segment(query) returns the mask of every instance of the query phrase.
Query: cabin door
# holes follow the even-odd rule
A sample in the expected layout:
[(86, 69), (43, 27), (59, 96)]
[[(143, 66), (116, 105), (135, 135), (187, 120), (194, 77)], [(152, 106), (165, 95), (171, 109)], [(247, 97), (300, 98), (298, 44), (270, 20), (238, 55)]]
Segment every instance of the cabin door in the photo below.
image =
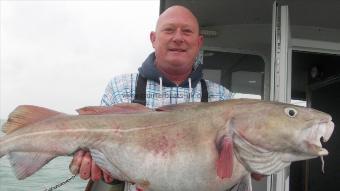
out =
[[(290, 103), (291, 93), (291, 60), (292, 50), (290, 42), (291, 35), (290, 31), (289, 18), (288, 5), (282, 5), (275, 1), (273, 5), (272, 37), (271, 69), (271, 75), (270, 100), (275, 101)], [(289, 167), (267, 178), (267, 191), (289, 191)]]

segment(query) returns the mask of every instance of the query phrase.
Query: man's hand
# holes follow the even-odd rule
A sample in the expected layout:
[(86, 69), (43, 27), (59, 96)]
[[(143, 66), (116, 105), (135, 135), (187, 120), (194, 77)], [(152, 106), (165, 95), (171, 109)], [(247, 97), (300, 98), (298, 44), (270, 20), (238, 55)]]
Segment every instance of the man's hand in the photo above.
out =
[(83, 150), (79, 150), (74, 154), (73, 159), (69, 166), (69, 168), (72, 174), (77, 174), (79, 173), (80, 178), (86, 180), (90, 178), (91, 180), (96, 181), (97, 181), (103, 177), (105, 182), (108, 183), (112, 182), (113, 180), (109, 173), (102, 170), (96, 165), (89, 152), (87, 152)]

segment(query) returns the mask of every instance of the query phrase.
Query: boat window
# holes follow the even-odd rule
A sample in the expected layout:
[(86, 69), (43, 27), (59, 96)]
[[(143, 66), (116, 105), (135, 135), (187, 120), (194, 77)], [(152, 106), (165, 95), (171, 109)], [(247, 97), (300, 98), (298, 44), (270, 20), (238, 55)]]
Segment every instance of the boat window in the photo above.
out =
[(204, 51), (203, 56), (203, 68), (204, 78), (221, 84), (234, 93), (234, 98), (247, 98), (260, 99), (263, 97), (264, 77), (264, 71), (265, 65), (264, 61), (260, 56), (247, 54), (225, 52), (219, 51)]

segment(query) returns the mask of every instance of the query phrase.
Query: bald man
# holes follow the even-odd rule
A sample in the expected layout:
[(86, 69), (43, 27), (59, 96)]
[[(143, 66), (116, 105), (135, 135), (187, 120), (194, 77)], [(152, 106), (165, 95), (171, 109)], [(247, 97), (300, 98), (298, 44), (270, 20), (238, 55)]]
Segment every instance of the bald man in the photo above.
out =
[[(136, 73), (116, 76), (108, 83), (101, 101), (101, 105), (109, 106), (120, 103), (138, 103), (144, 105), (149, 108), (156, 108), (165, 105), (189, 102), (206, 102), (223, 100), (231, 98), (231, 93), (224, 87), (213, 82), (203, 79), (201, 59), (199, 57), (199, 52), (203, 42), (203, 38), (199, 32), (199, 24), (196, 18), (190, 10), (182, 6), (172, 6), (165, 10), (159, 17), (155, 31), (150, 33), (150, 39), (155, 52), (150, 54)], [(96, 181), (103, 177), (104, 181), (108, 183), (113, 181), (112, 177), (119, 178), (119, 175), (109, 173), (110, 168), (103, 165), (100, 168), (92, 159), (90, 153), (80, 150), (75, 154), (70, 166), (71, 171), (79, 174), (82, 179), (89, 179)], [(131, 184), (125, 184), (125, 190), (133, 191), (140, 190)], [(128, 177), (130, 175), (123, 175)]]
[(196, 17), (187, 9), (180, 6), (174, 6), (169, 8), (163, 13), (160, 16), (158, 20), (155, 32), (151, 32), (150, 37), (152, 45), (155, 50), (155, 66), (165, 77), (178, 85), (187, 79), (192, 71), (192, 68), (203, 42), (203, 37), (199, 33), (199, 27)]

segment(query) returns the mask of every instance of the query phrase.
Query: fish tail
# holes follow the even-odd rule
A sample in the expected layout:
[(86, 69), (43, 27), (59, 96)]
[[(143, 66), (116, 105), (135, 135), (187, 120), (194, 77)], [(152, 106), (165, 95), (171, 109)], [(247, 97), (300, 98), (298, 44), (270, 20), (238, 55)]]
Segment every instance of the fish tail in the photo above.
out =
[(30, 176), (31, 175), (37, 171), (51, 160), (57, 156), (51, 153), (32, 152), (28, 152), (14, 151), (15, 145), (16, 144), (12, 141), (8, 141), (7, 137), (5, 136), (0, 138), (0, 158), (8, 154), (10, 163), (14, 170), (16, 177), (20, 180)]
[(11, 113), (10, 114), (6, 123), (2, 126), (2, 131), (7, 134), (11, 133), (21, 128), (35, 123), (60, 114), (62, 113), (45, 108), (36, 106), (28, 105), (20, 105)]
[(4, 143), (3, 138), (4, 137), (0, 137), (0, 158), (1, 158), (7, 154), (4, 146), (3, 145), (3, 141)]
[(16, 131), (21, 128), (25, 127), (40, 121), (44, 120), (53, 116), (61, 114), (60, 112), (55, 111), (48, 109), (36, 106), (28, 105), (21, 105), (16, 108), (9, 116), (7, 122), (3, 126), (1, 130), (7, 134), (0, 139), (0, 158), (8, 154), (10, 162), (13, 168), (18, 179), (23, 179), (31, 175), (57, 156), (57, 155), (51, 153), (31, 152), (27, 152), (15, 151), (15, 145), (16, 141), (11, 139), (11, 135)]
[(30, 152), (10, 152), (9, 155), (10, 164), (14, 170), (16, 177), (20, 180), (25, 179), (25, 178), (30, 176), (40, 169), (51, 160), (58, 156), (51, 153)]

